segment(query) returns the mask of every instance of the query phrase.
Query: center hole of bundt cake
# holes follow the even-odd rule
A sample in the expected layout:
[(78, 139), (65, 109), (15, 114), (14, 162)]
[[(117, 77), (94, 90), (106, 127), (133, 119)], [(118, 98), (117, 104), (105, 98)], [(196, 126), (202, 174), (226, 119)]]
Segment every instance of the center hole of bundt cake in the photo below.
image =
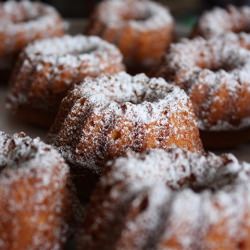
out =
[(95, 46), (88, 46), (90, 47), (79, 49), (81, 50), (74, 50), (68, 53), (71, 55), (77, 55), (75, 56), (80, 55), (89, 54), (97, 50), (97, 47)]
[[(6, 167), (3, 163), (2, 166), (0, 162), (0, 164), (0, 173), (1, 175), (1, 171)], [(1, 159), (0, 158), (0, 160), (1, 160)]]
[(165, 97), (160, 98), (162, 97), (153, 96), (149, 96), (151, 97), (142, 98), (138, 98), (135, 102), (134, 100), (127, 101), (135, 105), (139, 105), (145, 103), (143, 102), (155, 103), (159, 101), (161, 99)]
[(233, 30), (234, 33), (242, 33), (240, 32), (250, 33), (250, 25), (246, 24), (247, 25), (243, 25), (239, 27), (235, 27)]
[(129, 102), (133, 104), (138, 105), (144, 103), (144, 102), (155, 103), (162, 99), (164, 99), (166, 95), (166, 93), (159, 93), (152, 91), (150, 92), (143, 92), (143, 93), (139, 95), (135, 92), (134, 95), (137, 98), (132, 98), (129, 100), (126, 101)]
[(32, 14), (26, 14), (24, 13), (23, 15), (19, 15), (11, 16), (11, 21), (14, 23), (24, 23), (37, 20), (39, 17), (39, 15), (38, 14), (34, 15), (36, 14), (30, 15)]
[[(132, 21), (143, 22), (149, 19), (151, 15), (150, 11), (146, 10), (148, 11), (138, 12), (134, 11), (134, 13), (126, 13), (123, 15), (123, 19), (126, 21), (130, 21), (130, 20)], [(129, 10), (132, 11), (134, 10)]]
[(212, 71), (217, 72), (223, 70), (227, 72), (229, 72), (233, 70), (235, 68), (231, 65), (229, 65), (223, 64), (225, 65), (221, 65), (217, 67), (216, 66), (211, 68)]
[(230, 72), (234, 70), (237, 67), (233, 64), (231, 64), (227, 62), (222, 62), (224, 63), (213, 64), (209, 65), (199, 64), (199, 67), (203, 69), (208, 69), (214, 72), (218, 72), (222, 70), (227, 71), (225, 72)]
[(149, 14), (145, 14), (143, 15), (139, 15), (134, 17), (133, 20), (140, 22), (143, 22), (149, 19), (150, 15)]
[(205, 177), (202, 183), (197, 183), (197, 182), (194, 177), (191, 176), (189, 182), (188, 180), (189, 185), (186, 185), (190, 188), (195, 192), (198, 193), (200, 193), (207, 190), (214, 192), (218, 190), (222, 189), (228, 186), (229, 188), (229, 186), (233, 187), (236, 180), (238, 176), (239, 175), (234, 173), (222, 174), (217, 174), (219, 173), (215, 174), (214, 178), (210, 178), (206, 180), (206, 178)]

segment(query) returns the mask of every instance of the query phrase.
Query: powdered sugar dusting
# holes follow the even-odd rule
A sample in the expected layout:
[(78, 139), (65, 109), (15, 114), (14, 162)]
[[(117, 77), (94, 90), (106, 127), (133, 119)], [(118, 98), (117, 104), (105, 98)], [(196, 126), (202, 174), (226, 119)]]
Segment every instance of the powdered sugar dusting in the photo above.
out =
[[(53, 68), (51, 74), (47, 77), (55, 77), (56, 72), (61, 70), (59, 69), (62, 67), (76, 68), (79, 69), (84, 66), (83, 70), (91, 76), (93, 74), (97, 72), (99, 73), (103, 71), (111, 65), (121, 65), (122, 57), (118, 50), (112, 45), (104, 41), (97, 37), (92, 37), (94, 36), (87, 37), (79, 35), (74, 37), (67, 35), (61, 38), (57, 38), (49, 39), (37, 42), (32, 45), (28, 46), (24, 52), (27, 56), (29, 60), (34, 61), (36, 65), (38, 71), (42, 71), (47, 63), (51, 64)], [(58, 73), (57, 77), (61, 77)]]
[(93, 84), (93, 79), (87, 79), (82, 85), (76, 86), (75, 91), (80, 91), (83, 98), (88, 98), (89, 101), (96, 106), (94, 112), (97, 114), (104, 111), (103, 109), (104, 105), (107, 109), (114, 110), (119, 115), (124, 115), (130, 119), (134, 120), (136, 122), (153, 122), (163, 117), (161, 110), (167, 109), (171, 109), (172, 112), (176, 112), (181, 105), (184, 109), (188, 104), (188, 98), (183, 91), (168, 84), (162, 78), (156, 79), (157, 78), (149, 79), (143, 74), (138, 75), (133, 78), (129, 75), (123, 72), (114, 76), (106, 76), (96, 79), (95, 80), (95, 84)]
[[(155, 241), (157, 241), (158, 234), (160, 233), (159, 227), (164, 219), (165, 215), (164, 213), (168, 210), (167, 205), (169, 201), (170, 197), (170, 193), (162, 184), (157, 184), (149, 189), (137, 195), (135, 199), (130, 206), (130, 208), (124, 222), (124, 227), (122, 230), (121, 236), (119, 240), (116, 244), (116, 249), (144, 249), (143, 247), (153, 246)], [(135, 217), (135, 213), (140, 209), (142, 210)], [(143, 209), (140, 207), (144, 205)], [(138, 234), (141, 237), (137, 237)]]

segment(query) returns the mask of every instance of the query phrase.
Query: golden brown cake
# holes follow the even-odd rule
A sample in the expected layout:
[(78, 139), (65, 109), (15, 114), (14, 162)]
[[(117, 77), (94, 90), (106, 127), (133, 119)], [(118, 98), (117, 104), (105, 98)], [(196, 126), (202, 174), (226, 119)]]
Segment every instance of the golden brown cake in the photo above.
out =
[(141, 152), (151, 148), (168, 148), (174, 146), (178, 146), (193, 151), (203, 150), (200, 140), (195, 118), (190, 101), (184, 91), (177, 87), (170, 85), (161, 78), (149, 78), (142, 74), (133, 77), (126, 73), (122, 72), (112, 76), (103, 76), (95, 79), (88, 78), (74, 88), (62, 102), (58, 115), (51, 129), (48, 137), (50, 142), (58, 149), (68, 162), (79, 168), (88, 169), (98, 174), (102, 173), (102, 164), (108, 160), (124, 154), (129, 149), (137, 152)]
[(76, 83), (88, 76), (95, 77), (104, 74), (111, 74), (116, 73), (124, 69), (122, 62), (122, 57), (119, 51), (112, 45), (96, 37), (76, 36), (68, 36), (37, 41), (26, 48), (21, 55), (14, 71), (11, 81), (11, 87), (10, 94), (8, 98), (8, 107), (21, 118), (26, 121), (43, 126), (49, 126), (54, 119), (61, 101), (71, 87)]
[(78, 250), (86, 249), (91, 250), (142, 250), (146, 249), (163, 250), (192, 250), (196, 249), (223, 250), (250, 249), (250, 243), (249, 239), (250, 229), (250, 165), (246, 163), (239, 163), (233, 155), (229, 154), (218, 156), (211, 153), (205, 154), (193, 153), (179, 149), (172, 149), (164, 151), (159, 149), (155, 149), (143, 154), (137, 154), (131, 153), (108, 164), (111, 169), (102, 177), (92, 197), (91, 202), (87, 210), (82, 230), (78, 235)]
[(112, 0), (107, 0), (101, 2), (96, 8), (91, 18), (87, 29), (87, 33), (93, 35), (97, 35), (112, 43), (116, 44), (123, 54), (125, 59), (126, 65), (130, 73), (139, 73), (147, 71), (156, 66), (160, 61), (160, 59), (173, 39), (174, 22), (172, 17), (167, 8), (166, 8), (155, 2), (146, 0), (124, 0), (120, 1)]
[(63, 21), (57, 11), (53, 7), (37, 2), (33, 3), (29, 1), (25, 0), (20, 2), (14, 1), (7, 1), (3, 3), (0, 3), (0, 81), (3, 81), (8, 76), (11, 69), (18, 53), (28, 44), (33, 41), (39, 39), (49, 37), (61, 36), (64, 32), (64, 26)]
[(245, 32), (250, 33), (250, 7), (248, 6), (237, 7), (230, 5), (225, 9), (217, 7), (211, 10), (204, 13), (199, 19), (192, 33), (192, 36), (201, 36), (207, 38), (231, 32), (237, 33), (241, 32)]
[(232, 33), (227, 35), (223, 35), (206, 40), (202, 38), (197, 38), (193, 40), (184, 40), (179, 43), (171, 45), (169, 53), (165, 56), (159, 71), (156, 75), (163, 77), (167, 80), (183, 88), (190, 97), (193, 104), (194, 110), (198, 118), (198, 125), (202, 133), (204, 145), (209, 148), (217, 148), (230, 147), (250, 140), (250, 87), (250, 52), (246, 49), (250, 49), (250, 36), (244, 33), (237, 35)]
[(63, 248), (68, 237), (69, 231), (69, 227), (72, 222), (73, 214), (72, 206), (74, 200), (70, 183), (69, 169), (60, 155), (52, 147), (45, 144), (38, 139), (33, 140), (22, 133), (10, 137), (0, 131), (0, 230), (0, 250), (12, 250), (29, 249), (36, 250), (40, 249), (47, 250)]

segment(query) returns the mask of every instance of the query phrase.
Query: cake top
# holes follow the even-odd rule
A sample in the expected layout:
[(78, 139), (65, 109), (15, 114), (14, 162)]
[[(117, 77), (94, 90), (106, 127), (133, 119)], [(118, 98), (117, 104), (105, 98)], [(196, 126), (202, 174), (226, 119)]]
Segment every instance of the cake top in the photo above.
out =
[[(64, 35), (66, 36), (55, 38), (50, 38), (38, 41), (36, 41), (28, 46), (26, 48), (23, 53), (27, 58), (23, 59), (31, 60), (33, 64), (36, 63), (36, 71), (43, 70), (47, 63), (53, 66), (54, 74), (55, 74), (61, 70), (64, 70), (64, 67), (71, 68), (81, 68), (78, 70), (85, 71), (98, 72), (113, 64), (122, 64), (122, 56), (118, 49), (113, 45), (97, 37), (91, 36), (86, 36), (80, 35), (74, 36)], [(28, 66), (28, 62), (24, 65)]]
[(12, 178), (17, 178), (23, 175), (27, 176), (35, 174), (33, 170), (40, 169), (44, 169), (43, 174), (45, 182), (46, 176), (50, 176), (57, 166), (62, 172), (58, 172), (58, 176), (63, 175), (68, 172), (68, 168), (62, 158), (57, 151), (50, 146), (44, 143), (38, 138), (32, 139), (23, 133), (15, 134), (13, 136), (9, 136), (2, 132), (0, 134), (0, 181), (11, 181)]
[(5, 144), (6, 146), (7, 141), (9, 138), (4, 132), (0, 131), (0, 173), (1, 171), (4, 167), (6, 167), (7, 162), (6, 155)]
[(101, 2), (97, 8), (97, 13), (98, 13), (96, 17), (100, 19), (103, 23), (107, 23), (112, 26), (117, 27), (126, 25), (130, 25), (139, 30), (151, 29), (153, 30), (157, 28), (164, 27), (165, 25), (169, 25), (173, 23), (173, 19), (170, 14), (168, 9), (155, 2), (147, 0), (140, 1), (130, 0), (121, 1), (111, 0), (108, 0)]
[(104, 177), (102, 181), (103, 183), (111, 181), (115, 183), (124, 180), (133, 188), (141, 188), (142, 184), (149, 187), (160, 182), (164, 183), (173, 190), (179, 190), (187, 188), (192, 188), (197, 192), (201, 190), (217, 190), (228, 189), (228, 187), (238, 183), (248, 181), (250, 177), (250, 165), (246, 163), (240, 163), (232, 154), (226, 154), (219, 156), (212, 153), (202, 154), (189, 152), (178, 148), (168, 149), (169, 150), (154, 149), (142, 154), (128, 153), (127, 157), (121, 157), (108, 164), (112, 170), (106, 179)]
[[(246, 34), (242, 34), (238, 35), (234, 34), (228, 34), (207, 40), (200, 38), (192, 39), (194, 40), (184, 39), (178, 43), (171, 45), (169, 53), (166, 55), (165, 60), (167, 67), (179, 73), (178, 78), (178, 83), (181, 84), (188, 81), (195, 83), (195, 79), (202, 74), (206, 76), (207, 84), (212, 85), (219, 85), (214, 79), (219, 77), (226, 78), (228, 87), (232, 88), (238, 80), (247, 76), (250, 62), (249, 57), (249, 51), (244, 48), (249, 46), (250, 36)], [(250, 79), (249, 75), (247, 79)]]
[(237, 7), (230, 5), (225, 9), (216, 7), (212, 11), (208, 11), (206, 12), (202, 15), (198, 24), (198, 28), (202, 33), (201, 35), (205, 37), (209, 37), (216, 36), (220, 34), (224, 34), (231, 31), (237, 31), (235, 32), (241, 31), (245, 31), (249, 30), (250, 14), (250, 7), (248, 6)]
[(48, 5), (37, 2), (32, 2), (27, 0), (23, 0), (19, 2), (15, 1), (7, 1), (3, 3), (0, 3), (0, 31), (4, 30), (6, 32), (11, 28), (10, 32), (15, 32), (15, 30), (30, 28), (37, 26), (38, 29), (40, 25), (44, 26), (44, 24), (51, 25), (55, 25), (55, 18), (59, 18), (59, 15), (56, 10), (52, 7)]
[[(149, 78), (144, 74), (133, 76), (123, 72), (109, 76), (103, 76), (96, 78), (87, 78), (80, 84), (76, 86), (72, 93), (80, 99), (82, 98), (88, 100), (88, 102), (94, 105), (94, 112), (97, 113), (114, 112), (119, 115), (124, 115), (133, 120), (143, 121), (146, 122), (151, 120), (155, 120), (159, 118), (168, 117), (173, 113), (179, 110), (184, 110), (188, 113), (191, 112), (188, 105), (189, 99), (185, 92), (178, 87), (168, 84), (163, 78)], [(164, 115), (163, 111), (167, 112)]]
[[(24, 52), (25, 53), (30, 56), (39, 56), (37, 55), (44, 56), (65, 56), (65, 58), (59, 58), (66, 61), (64, 62), (67, 63), (67, 58), (73, 57), (77, 57), (80, 59), (85, 57), (96, 56), (97, 58), (98, 53), (107, 52), (113, 53), (117, 55), (121, 56), (115, 46), (105, 41), (98, 37), (92, 36), (77, 35), (75, 36), (66, 35), (62, 37), (49, 38), (34, 42), (27, 47)], [(68, 62), (69, 64), (72, 62)]]

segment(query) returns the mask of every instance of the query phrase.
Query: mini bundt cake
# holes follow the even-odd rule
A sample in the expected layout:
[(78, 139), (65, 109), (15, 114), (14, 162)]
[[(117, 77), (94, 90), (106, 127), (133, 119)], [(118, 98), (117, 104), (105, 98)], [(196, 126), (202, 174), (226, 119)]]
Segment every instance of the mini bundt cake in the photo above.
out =
[(197, 38), (193, 40), (184, 40), (179, 43), (171, 45), (169, 53), (165, 56), (159, 71), (156, 75), (164, 78), (169, 81), (171, 81), (184, 89), (190, 97), (194, 107), (195, 112), (198, 118), (198, 126), (202, 132), (201, 135), (203, 138), (204, 146), (212, 148), (230, 147), (246, 141), (250, 139), (250, 134), (249, 130), (250, 124), (250, 53), (247, 49), (250, 49), (250, 35), (244, 34), (239, 35), (231, 33), (230, 34), (212, 38), (208, 40), (201, 38)]
[(202, 149), (196, 122), (189, 99), (183, 90), (175, 86), (170, 85), (161, 78), (149, 78), (142, 74), (133, 77), (123, 72), (110, 76), (103, 76), (95, 79), (91, 78), (86, 79), (72, 90), (62, 102), (61, 106), (54, 124), (51, 129), (48, 138), (51, 143), (60, 151), (67, 161), (73, 165), (86, 168), (97, 173), (102, 171), (101, 165), (108, 160), (123, 154), (129, 149), (140, 152), (150, 148), (168, 148), (174, 145), (193, 151), (198, 151)]
[(201, 36), (207, 38), (231, 32), (237, 33), (242, 32), (250, 32), (250, 7), (248, 6), (237, 7), (230, 5), (225, 9), (217, 7), (212, 10), (205, 12), (200, 18), (193, 31), (192, 36)]
[(0, 4), (0, 75), (1, 81), (7, 78), (17, 55), (27, 44), (35, 40), (47, 37), (61, 36), (64, 32), (64, 25), (63, 21), (60, 16), (54, 8), (45, 4), (39, 3), (37, 2), (33, 3), (27, 0), (18, 2), (10, 0)]
[(211, 153), (205, 154), (193, 153), (179, 149), (171, 149), (164, 151), (160, 149), (155, 149), (143, 154), (130, 154), (126, 157), (120, 158), (109, 164), (111, 168), (101, 179), (91, 199), (86, 215), (82, 230), (78, 235), (78, 249), (101, 250), (138, 250), (142, 249), (167, 250), (185, 250), (204, 249), (223, 250), (250, 249), (250, 243), (249, 239), (250, 229), (250, 164), (244, 163), (239, 163), (233, 155), (229, 154), (218, 156)]
[(107, 0), (100, 3), (94, 12), (87, 28), (87, 34), (96, 35), (100, 36), (106, 40), (117, 45), (123, 54), (125, 59), (126, 65), (130, 73), (139, 73), (147, 71), (159, 63), (162, 56), (173, 39), (174, 22), (172, 17), (167, 8), (166, 8), (155, 2), (146, 0), (124, 0), (120, 1), (114, 0)]
[(74, 36), (67, 35), (63, 37), (48, 39), (37, 41), (27, 47), (20, 56), (19, 60), (13, 74), (11, 81), (11, 92), (8, 99), (8, 106), (20, 117), (27, 121), (43, 126), (47, 126), (51, 125), (62, 99), (73, 85), (88, 76), (96, 77), (102, 74), (112, 74), (123, 70), (122, 57), (119, 51), (112, 45), (96, 37)]
[(60, 155), (50, 146), (43, 143), (38, 139), (33, 140), (22, 133), (16, 134), (12, 137), (0, 132), (0, 230), (0, 250), (41, 249), (45, 250), (60, 249), (64, 246), (68, 236), (73, 214), (72, 204), (73, 198), (70, 182), (69, 169)]

